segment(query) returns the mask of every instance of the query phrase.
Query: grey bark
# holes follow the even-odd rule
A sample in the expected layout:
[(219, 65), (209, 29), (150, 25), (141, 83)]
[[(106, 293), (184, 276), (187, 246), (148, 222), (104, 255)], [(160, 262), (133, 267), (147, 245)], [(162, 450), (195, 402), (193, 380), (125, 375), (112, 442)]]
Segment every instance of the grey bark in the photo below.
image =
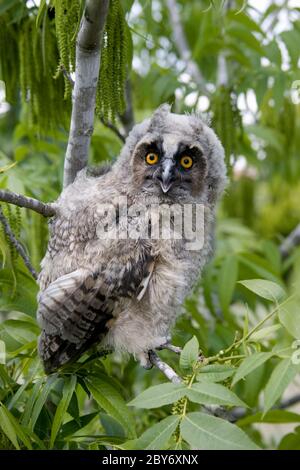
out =
[(175, 384), (181, 383), (181, 379), (176, 373), (168, 364), (161, 360), (157, 354), (153, 351), (149, 351), (149, 357), (151, 364), (158, 368), (166, 377), (168, 380)]
[(280, 251), (282, 256), (284, 259), (290, 254), (294, 247), (300, 245), (300, 223), (287, 237), (283, 242), (280, 247)]
[(36, 199), (28, 197), (12, 192), (4, 190), (0, 190), (0, 201), (5, 202), (16, 205), (20, 207), (27, 208), (32, 210), (46, 217), (54, 216), (56, 212), (55, 208), (55, 204), (48, 203), (48, 204), (42, 202)]
[(87, 165), (89, 147), (94, 125), (95, 103), (98, 78), (99, 74), (102, 38), (109, 7), (109, 0), (87, 0), (84, 14), (81, 23), (77, 39), (76, 50), (76, 59), (75, 82), (73, 93), (73, 102), (70, 131), (64, 166), (64, 188), (74, 181), (77, 173)]

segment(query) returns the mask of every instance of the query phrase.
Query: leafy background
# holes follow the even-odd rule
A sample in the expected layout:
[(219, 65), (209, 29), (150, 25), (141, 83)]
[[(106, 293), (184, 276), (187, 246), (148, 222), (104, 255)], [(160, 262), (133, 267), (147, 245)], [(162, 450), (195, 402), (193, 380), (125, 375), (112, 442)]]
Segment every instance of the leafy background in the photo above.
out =
[[(230, 181), (219, 209), (215, 257), (185, 305), (173, 333), (173, 343), (184, 347), (180, 358), (165, 350), (159, 354), (184, 378), (181, 386), (168, 383), (158, 370), (145, 371), (132, 359), (112, 355), (100, 359), (96, 353), (87, 355), (62, 373), (45, 376), (36, 352), (36, 342), (39, 331), (35, 318), (37, 286), (1, 230), (0, 238), (0, 447), (7, 449), (102, 449), (106, 448), (145, 449), (256, 449), (300, 449), (300, 416), (285, 398), (291, 387), (299, 398), (300, 342), (299, 284), (300, 276), (300, 248), (296, 247), (286, 256), (282, 256), (280, 244), (300, 221), (300, 139), (300, 117), (299, 96), (292, 93), (292, 83), (299, 78), (300, 10), (293, 1), (236, 2), (229, 10), (224, 2), (178, 0), (180, 16), (192, 57), (202, 73), (206, 92), (201, 91), (189, 73), (175, 41), (166, 1), (127, 0), (122, 2), (126, 23), (126, 65), (129, 69), (136, 120), (141, 120), (163, 102), (169, 101), (177, 112), (197, 110), (208, 114), (225, 147)], [(62, 74), (54, 77), (62, 53), (55, 30), (55, 1), (39, 1), (1, 0), (0, 5), (0, 150), (0, 187), (48, 201), (55, 200), (61, 189), (64, 152), (67, 144), (70, 101)], [(37, 270), (47, 245), (47, 223), (37, 214), (2, 204), (3, 210)], [(116, 157), (121, 147), (120, 139), (97, 118), (90, 153), (90, 161), (94, 164)], [(218, 83), (218, 57), (226, 57), (228, 76), (222, 87)], [(33, 52), (28, 54), (32, 44), (24, 41), (25, 34), (33, 34)], [(198, 361), (200, 350), (206, 360)], [(76, 33), (76, 16), (71, 26)], [(263, 427), (260, 423), (271, 423), (273, 427)]]

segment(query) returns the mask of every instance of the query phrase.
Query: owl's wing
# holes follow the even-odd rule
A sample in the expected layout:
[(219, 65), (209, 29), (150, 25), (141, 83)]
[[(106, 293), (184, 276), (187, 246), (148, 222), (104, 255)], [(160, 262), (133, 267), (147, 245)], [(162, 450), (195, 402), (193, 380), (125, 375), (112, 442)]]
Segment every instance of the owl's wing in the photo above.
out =
[(38, 318), (42, 331), (39, 341), (39, 353), (47, 373), (51, 372), (81, 355), (85, 351), (96, 342), (100, 342), (109, 329), (109, 321), (112, 317), (115, 300), (120, 297), (130, 297), (135, 294), (140, 300), (141, 294), (145, 289), (145, 279), (147, 286), (149, 276), (153, 268), (153, 257), (148, 253), (142, 252), (139, 258), (134, 261), (129, 259), (127, 263), (119, 266), (117, 261), (107, 269), (102, 272), (92, 272), (86, 269), (79, 269), (61, 277), (50, 284), (39, 296)]

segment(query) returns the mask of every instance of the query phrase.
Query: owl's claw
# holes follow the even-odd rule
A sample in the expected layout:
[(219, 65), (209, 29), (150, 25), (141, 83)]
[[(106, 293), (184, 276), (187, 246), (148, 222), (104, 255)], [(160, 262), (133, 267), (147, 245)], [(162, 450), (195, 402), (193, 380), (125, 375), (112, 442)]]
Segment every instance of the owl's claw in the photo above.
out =
[(171, 344), (171, 343), (168, 342), (162, 345), (155, 349), (160, 350), (166, 349), (171, 351), (177, 354), (181, 354), (182, 350), (183, 349), (179, 347)]
[(144, 369), (149, 370), (153, 367), (153, 365), (150, 359), (150, 351), (143, 353), (138, 356), (138, 361), (139, 359), (140, 364)]

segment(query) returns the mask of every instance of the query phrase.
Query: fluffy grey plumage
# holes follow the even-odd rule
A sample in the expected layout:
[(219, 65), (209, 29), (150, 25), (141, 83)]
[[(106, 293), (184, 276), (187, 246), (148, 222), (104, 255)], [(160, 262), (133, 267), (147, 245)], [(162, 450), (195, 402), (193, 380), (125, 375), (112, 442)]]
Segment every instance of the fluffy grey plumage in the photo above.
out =
[[(42, 331), (39, 343), (39, 352), (47, 372), (51, 371), (77, 357), (95, 343), (133, 354), (145, 366), (148, 352), (166, 343), (182, 302), (194, 284), (211, 254), (212, 248), (215, 205), (223, 190), (226, 180), (223, 149), (214, 132), (197, 115), (183, 115), (171, 114), (169, 105), (163, 105), (148, 119), (133, 128), (119, 157), (109, 170), (96, 177), (89, 176), (85, 170), (79, 173), (74, 183), (65, 189), (57, 202), (60, 212), (50, 221), (50, 240), (39, 279), (40, 284), (38, 318)], [(186, 239), (147, 239), (143, 234), (133, 239), (100, 239), (97, 230), (106, 226), (108, 233), (111, 227), (103, 206), (109, 204), (117, 208), (120, 196), (127, 197), (128, 210), (136, 204), (149, 208), (151, 204), (170, 205), (176, 203), (180, 209), (188, 203), (199, 203), (205, 205), (204, 226), (204, 244), (201, 250), (187, 250)], [(137, 212), (129, 217), (129, 228), (142, 228), (146, 220)], [(117, 223), (120, 228), (125, 222), (125, 215), (117, 211)], [(188, 169), (181, 166), (190, 164), (190, 158), (193, 165)]]

